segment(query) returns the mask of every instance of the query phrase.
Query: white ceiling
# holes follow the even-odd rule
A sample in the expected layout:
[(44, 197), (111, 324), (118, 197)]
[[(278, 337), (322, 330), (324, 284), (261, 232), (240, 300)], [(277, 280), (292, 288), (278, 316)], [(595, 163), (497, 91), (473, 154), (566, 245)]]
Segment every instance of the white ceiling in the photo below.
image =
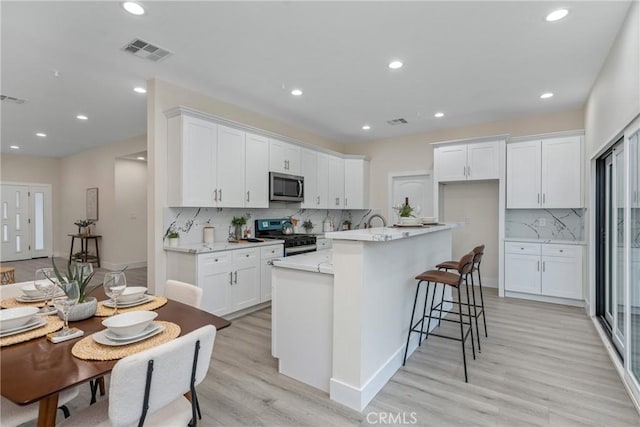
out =
[[(2, 102), (2, 152), (59, 157), (146, 133), (146, 98), (131, 91), (149, 78), (158, 77), (300, 127), (339, 142), (361, 142), (524, 115), (580, 108), (583, 104), (628, 10), (629, 1), (433, 2), (141, 2), (148, 12), (140, 18), (126, 13), (118, 2), (2, 2), (1, 93), (29, 100), (21, 105)], [(120, 50), (134, 38), (141, 38), (175, 53), (170, 57), (155, 64)], [(557, 6), (567, 6), (571, 13), (564, 20), (549, 24), (543, 17)], [(388, 70), (388, 61), (398, 58), (406, 64), (401, 70)], [(385, 121), (403, 117), (409, 124), (391, 127)], [(289, 93), (294, 86), (303, 89), (303, 96), (296, 98)], [(542, 100), (538, 96), (547, 90), (556, 93), (552, 99)], [(442, 120), (432, 117), (437, 110), (447, 114)], [(86, 114), (90, 119), (81, 123), (75, 115)], [(364, 123), (371, 124), (371, 131), (360, 130)], [(35, 137), (35, 132), (46, 132), (47, 138)], [(20, 150), (9, 150), (9, 145), (20, 145)]]

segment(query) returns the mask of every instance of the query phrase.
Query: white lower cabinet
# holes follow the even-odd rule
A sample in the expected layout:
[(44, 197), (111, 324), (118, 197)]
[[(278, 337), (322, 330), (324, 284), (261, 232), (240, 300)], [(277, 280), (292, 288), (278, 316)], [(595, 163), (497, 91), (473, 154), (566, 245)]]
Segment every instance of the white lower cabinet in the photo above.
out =
[(331, 249), (332, 247), (332, 241), (331, 239), (323, 238), (317, 238), (316, 240), (317, 251), (324, 250)]
[[(271, 282), (269, 274), (268, 283), (263, 283), (265, 276), (263, 258), (272, 253), (272, 258), (281, 257), (284, 249), (281, 244), (267, 246), (200, 254), (192, 254), (176, 252), (168, 252), (167, 259), (167, 278), (184, 281), (195, 285), (203, 289), (202, 309), (213, 314), (221, 316), (251, 307), (271, 299)], [(268, 286), (268, 293), (262, 290)]]
[(271, 276), (273, 267), (270, 262), (274, 259), (284, 257), (284, 252), (282, 244), (275, 246), (261, 247), (260, 276), (261, 276), (260, 283), (260, 302), (265, 302), (272, 299), (272, 281)]
[(508, 291), (561, 298), (575, 299), (579, 300), (583, 299), (583, 246), (575, 245), (545, 244), (522, 242), (505, 242), (505, 290)]

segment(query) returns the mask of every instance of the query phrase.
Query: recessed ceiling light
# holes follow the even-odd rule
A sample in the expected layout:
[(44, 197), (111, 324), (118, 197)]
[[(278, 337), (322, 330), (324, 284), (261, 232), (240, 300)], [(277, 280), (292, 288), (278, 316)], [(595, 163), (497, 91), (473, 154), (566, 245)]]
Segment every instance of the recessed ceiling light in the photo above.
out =
[(434, 117), (439, 118), (443, 117), (444, 115), (444, 113), (440, 112), (438, 112), (434, 114)]
[(567, 9), (558, 9), (548, 14), (545, 19), (549, 22), (552, 22), (560, 20), (567, 16), (569, 12), (568, 11)]
[(362, 128), (362, 130), (369, 130), (371, 129), (370, 125), (363, 125)]
[(43, 138), (47, 136), (45, 133), (39, 132), (35, 134), (37, 135), (35, 136), (41, 137)]
[(133, 90), (137, 93), (144, 94), (148, 91), (145, 88), (141, 87), (136, 87)]
[(547, 92), (540, 95), (541, 100), (542, 99), (547, 99), (552, 97), (555, 95), (551, 92)]
[(128, 1), (130, 2), (124, 2), (122, 6), (128, 12), (134, 15), (142, 15), (146, 12), (145, 11), (143, 7), (137, 3)]
[(302, 90), (298, 89), (293, 89), (291, 92), (292, 95), (297, 96), (301, 96), (303, 94)]
[(20, 147), (16, 145), (11, 145), (10, 148), (16, 150), (18, 150)]
[(388, 67), (392, 69), (398, 69), (402, 67), (403, 65), (404, 64), (400, 61), (396, 60), (389, 63)]
[(140, 156), (136, 158), (138, 159), (136, 160), (145, 160), (145, 157)]
[(77, 115), (76, 118), (80, 120), (88, 120), (88, 117), (84, 115)]

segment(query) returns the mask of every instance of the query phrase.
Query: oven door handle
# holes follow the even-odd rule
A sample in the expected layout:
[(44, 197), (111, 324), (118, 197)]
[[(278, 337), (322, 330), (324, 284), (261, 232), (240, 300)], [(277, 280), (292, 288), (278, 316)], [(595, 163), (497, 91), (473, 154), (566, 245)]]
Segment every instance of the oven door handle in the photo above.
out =
[(317, 246), (318, 245), (314, 244), (312, 245), (308, 245), (295, 247), (285, 248), (285, 254), (287, 255), (291, 255), (300, 253), (316, 251), (317, 250)]

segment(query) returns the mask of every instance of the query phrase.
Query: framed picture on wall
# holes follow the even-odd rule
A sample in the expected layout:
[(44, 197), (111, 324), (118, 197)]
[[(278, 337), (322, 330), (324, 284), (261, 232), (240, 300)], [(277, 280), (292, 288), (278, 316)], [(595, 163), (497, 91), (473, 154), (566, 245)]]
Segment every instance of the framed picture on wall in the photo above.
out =
[(86, 219), (97, 221), (98, 219), (98, 188), (88, 188), (86, 191)]

